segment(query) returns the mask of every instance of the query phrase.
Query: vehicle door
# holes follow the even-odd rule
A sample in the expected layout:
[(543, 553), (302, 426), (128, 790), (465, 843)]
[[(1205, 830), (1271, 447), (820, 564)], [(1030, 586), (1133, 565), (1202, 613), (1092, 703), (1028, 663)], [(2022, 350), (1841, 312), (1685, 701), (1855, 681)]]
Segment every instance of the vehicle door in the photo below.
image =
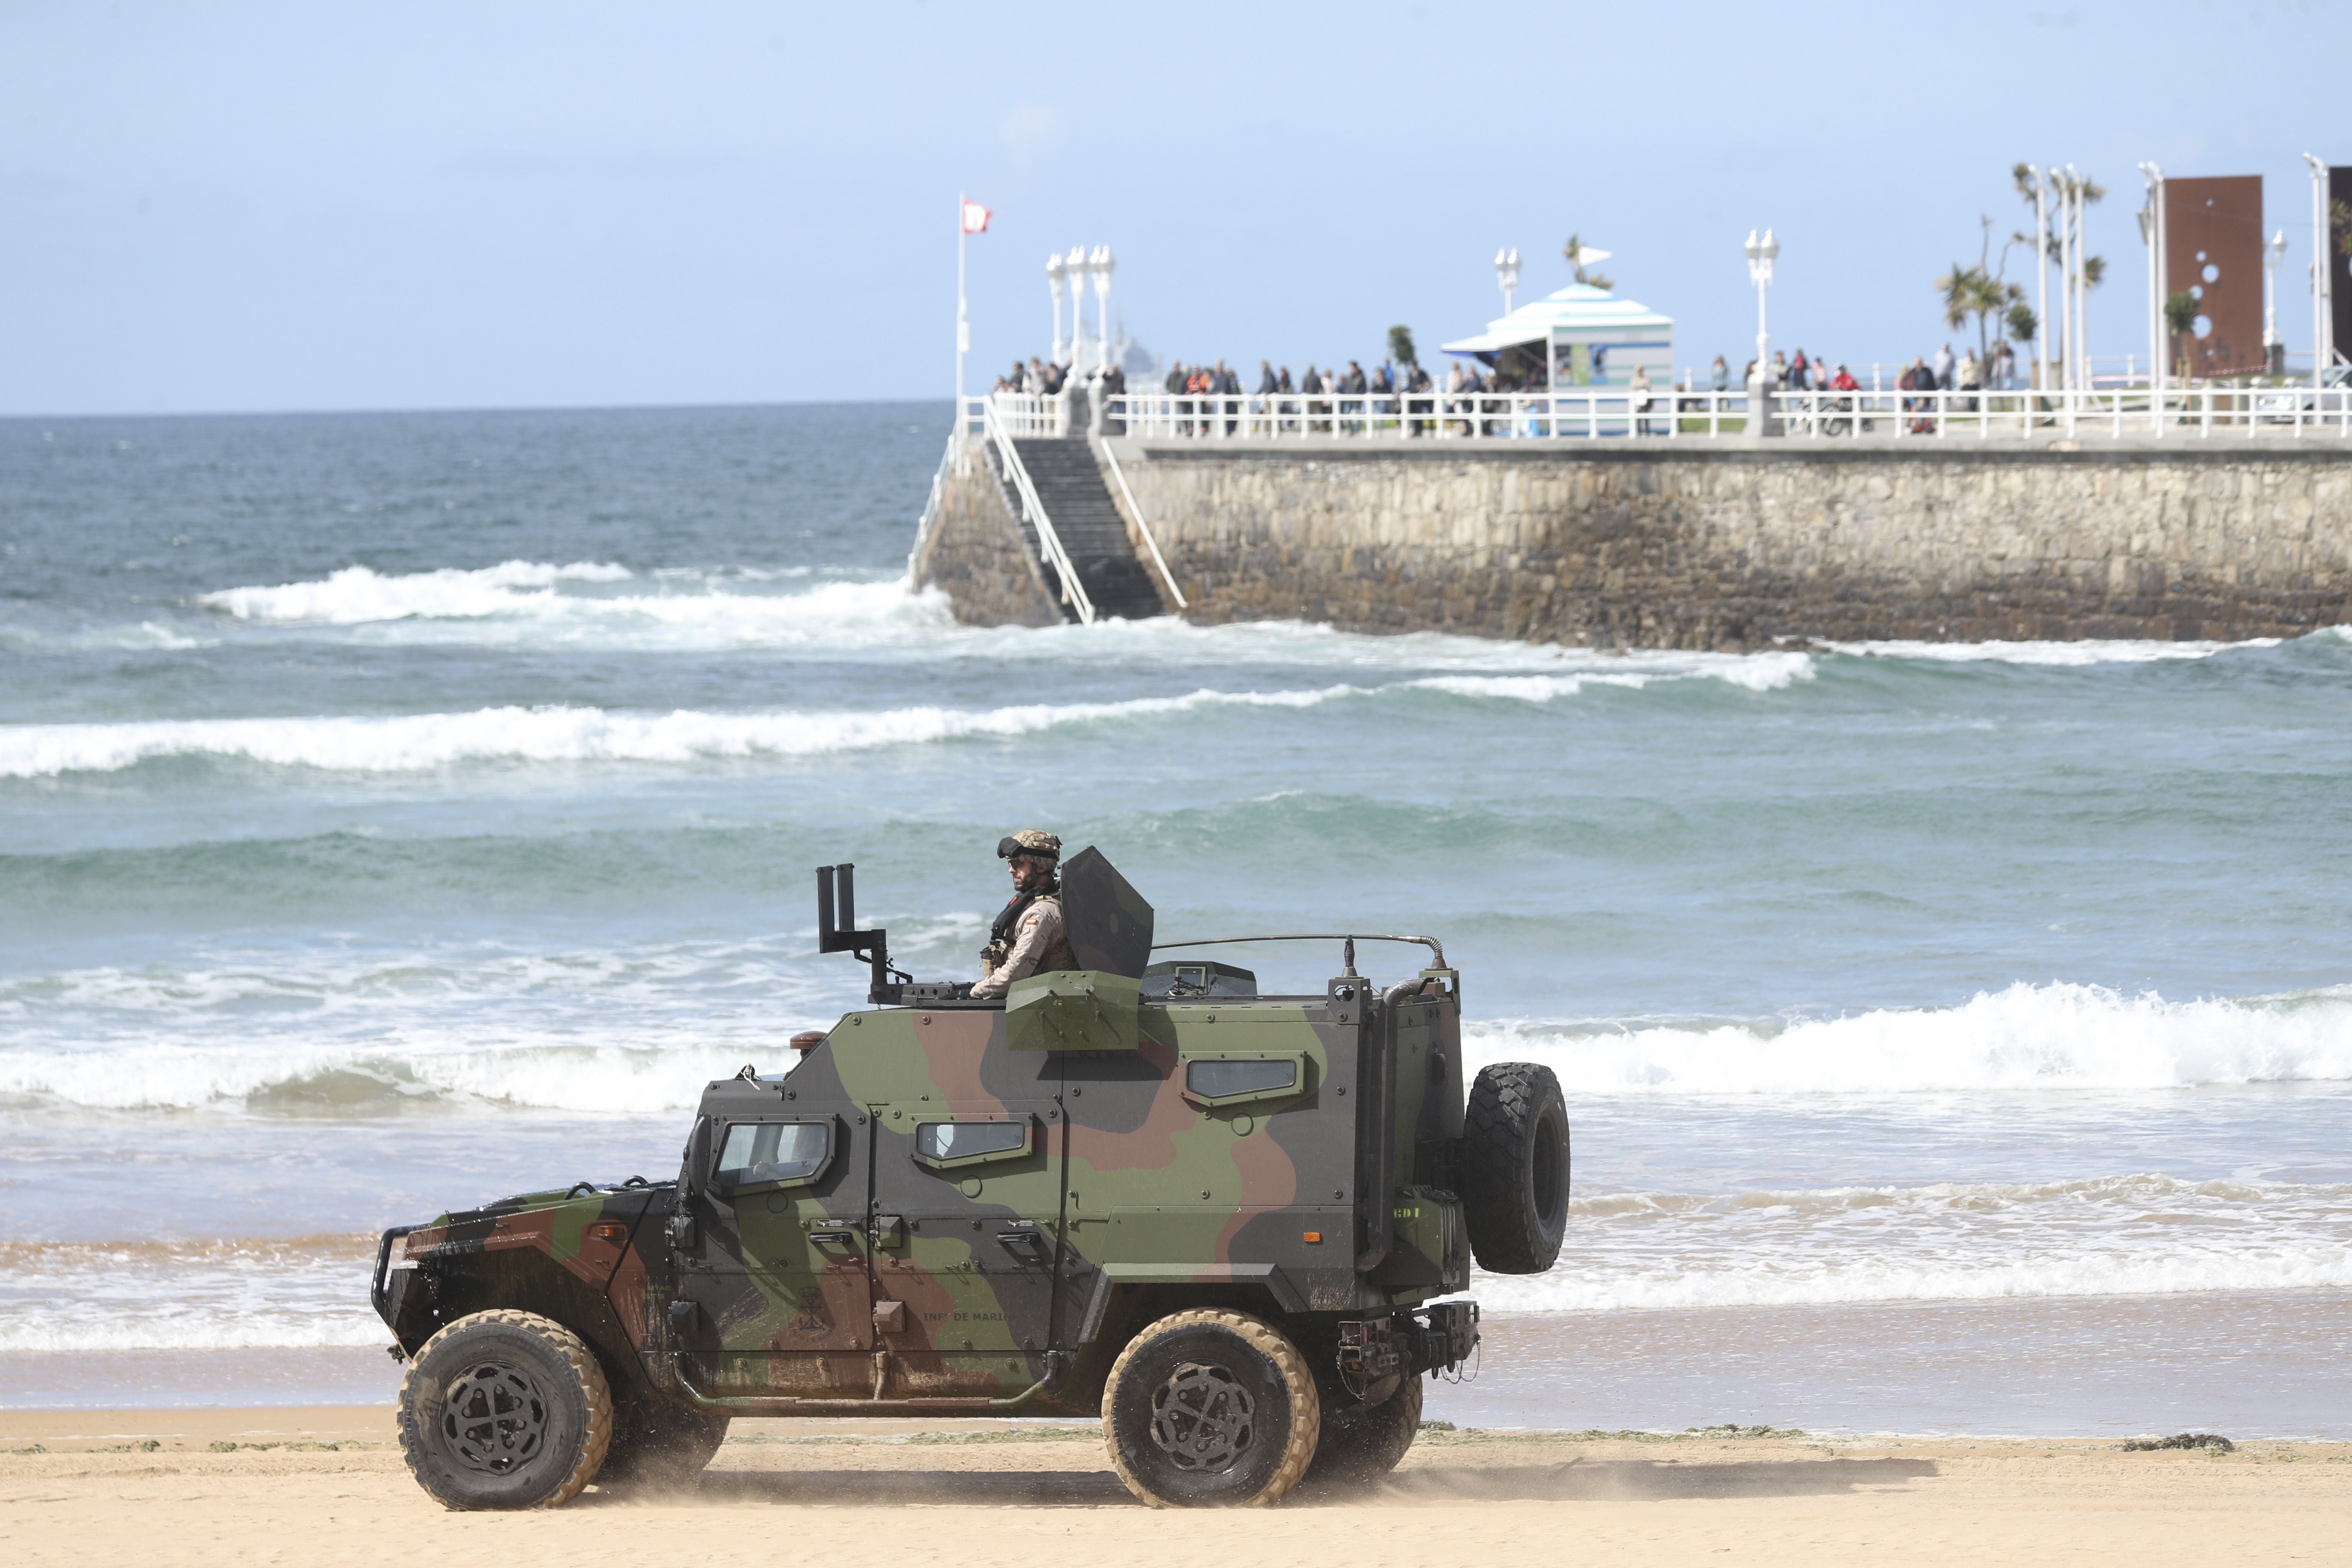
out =
[(705, 1163), (691, 1207), (698, 1233), (683, 1258), (678, 1296), (698, 1302), (699, 1312), (679, 1335), (692, 1380), (704, 1394), (872, 1398), (876, 1371), (868, 1236), (872, 1132), (866, 1115), (846, 1111), (739, 1114), (713, 1119), (695, 1146)]
[(1055, 1061), (1048, 1052), (1006, 1050), (1001, 1014), (943, 1011), (919, 1018), (926, 1081), (869, 1108), (875, 1116), (874, 1303), (878, 1339), (889, 1352), (889, 1390), (895, 1395), (1011, 1395), (1029, 1388), (1046, 1373), (1045, 1352), (1055, 1344), (1055, 1268), (1062, 1238), (1061, 1185), (1066, 1141)]

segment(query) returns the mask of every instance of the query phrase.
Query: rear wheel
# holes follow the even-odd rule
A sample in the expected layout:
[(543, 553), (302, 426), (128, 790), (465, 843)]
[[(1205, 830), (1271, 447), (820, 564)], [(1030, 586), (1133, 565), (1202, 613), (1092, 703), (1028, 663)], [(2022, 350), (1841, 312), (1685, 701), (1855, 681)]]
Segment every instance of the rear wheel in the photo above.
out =
[(1463, 1193), (1467, 1226), (1477, 1263), (1492, 1273), (1542, 1274), (1556, 1261), (1563, 1238), (1569, 1205), (1570, 1169), (1570, 1129), (1562, 1093), (1550, 1068), (1529, 1063), (1496, 1063), (1480, 1070), (1466, 1104)]
[(1397, 1467), (1414, 1441), (1423, 1416), (1424, 1384), (1420, 1377), (1407, 1377), (1389, 1398), (1375, 1405), (1363, 1405), (1343, 1394), (1325, 1400), (1318, 1442), (1306, 1479), (1310, 1482), (1356, 1486), (1378, 1480)]
[(691, 1485), (719, 1451), (730, 1428), (730, 1416), (680, 1409), (638, 1397), (627, 1397), (616, 1403), (613, 1437), (605, 1459), (593, 1479), (599, 1488), (650, 1492), (681, 1489)]
[(579, 1494), (604, 1459), (613, 1430), (613, 1404), (604, 1373), (583, 1340), (556, 1321), (532, 1313), (502, 1310), (470, 1314), (443, 1328), (416, 1353), (403, 1381), (397, 1423), (402, 1449), (421, 1488), (451, 1510), (512, 1510), (559, 1505)]
[(1311, 1461), (1321, 1421), (1320, 1402), (1312, 1372), (1291, 1341), (1263, 1320), (1228, 1310), (1203, 1310), (1175, 1313), (1150, 1325), (1128, 1344), (1110, 1371), (1104, 1399), (1104, 1426), (1110, 1458), (1122, 1479), (1139, 1499), (1156, 1507), (1226, 1507), (1271, 1505), (1297, 1485)]

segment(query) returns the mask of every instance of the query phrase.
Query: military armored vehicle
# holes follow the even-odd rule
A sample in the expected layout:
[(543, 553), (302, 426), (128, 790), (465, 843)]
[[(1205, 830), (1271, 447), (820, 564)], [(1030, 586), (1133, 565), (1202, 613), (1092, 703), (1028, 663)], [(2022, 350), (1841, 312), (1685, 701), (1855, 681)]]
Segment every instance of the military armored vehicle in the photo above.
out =
[[(919, 983), (889, 963), (886, 931), (856, 929), (854, 866), (819, 868), (819, 944), (870, 963), (869, 1006), (792, 1039), (798, 1062), (773, 1075), (753, 1067), (704, 1089), (676, 1179), (550, 1188), (383, 1233), (373, 1300), (408, 1364), (397, 1412), (401, 1444), (422, 1488), (453, 1510), (558, 1505), (585, 1488), (679, 1484), (709, 1461), (735, 1416), (1099, 1415), (1114, 1467), (1138, 1497), (1160, 1507), (1270, 1504), (1311, 1474), (1369, 1479), (1397, 1464), (1419, 1428), (1424, 1376), (1465, 1366), (1480, 1338), (1469, 1270), (1539, 1273), (1556, 1259), (1569, 1205), (1570, 1130), (1559, 1085), (1540, 1065), (1496, 1064), (1463, 1081), (1460, 978), (1431, 937), (1246, 938), (1339, 942), (1341, 972), (1313, 994), (1260, 994), (1251, 970), (1192, 956), (1154, 961), (1153, 911), (1097, 849), (1066, 864), (1061, 900), (1077, 967), (1017, 981), (1004, 1000), (972, 1001), (968, 985)], [(1423, 945), (1429, 963), (1383, 986), (1357, 971), (1358, 942)]]

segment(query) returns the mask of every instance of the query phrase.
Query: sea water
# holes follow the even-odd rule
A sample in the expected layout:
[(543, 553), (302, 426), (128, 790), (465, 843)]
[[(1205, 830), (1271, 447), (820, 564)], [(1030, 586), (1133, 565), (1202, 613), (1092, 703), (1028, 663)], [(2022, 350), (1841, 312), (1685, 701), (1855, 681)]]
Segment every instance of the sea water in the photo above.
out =
[[(1156, 906), (1163, 938), (1346, 927), (1437, 934), (1462, 972), (1472, 1061), (1534, 1059), (1559, 1074), (1575, 1121), (1576, 1200), (1559, 1266), (1537, 1279), (1479, 1278), (1491, 1344), (1476, 1384), (1439, 1390), (1432, 1412), (1531, 1424), (1676, 1426), (1729, 1418), (1870, 1429), (2129, 1431), (2228, 1419), (2242, 1432), (2352, 1434), (2352, 639), (2335, 630), (2285, 642), (1795, 646), (1748, 656), (1597, 651), (1428, 635), (1373, 638), (1299, 623), (967, 628), (904, 565), (947, 422), (943, 405), (0, 423), (0, 1403), (384, 1397), (394, 1372), (364, 1296), (372, 1229), (538, 1184), (670, 1173), (698, 1089), (860, 1001), (863, 970), (813, 952), (812, 866), (855, 860), (862, 910), (919, 976), (969, 977), (1003, 885), (996, 838), (1030, 825), (1101, 847)], [(1246, 954), (1268, 986), (1318, 989), (1337, 952), (1271, 946)], [(1419, 951), (1366, 944), (1369, 972), (1401, 975)]]

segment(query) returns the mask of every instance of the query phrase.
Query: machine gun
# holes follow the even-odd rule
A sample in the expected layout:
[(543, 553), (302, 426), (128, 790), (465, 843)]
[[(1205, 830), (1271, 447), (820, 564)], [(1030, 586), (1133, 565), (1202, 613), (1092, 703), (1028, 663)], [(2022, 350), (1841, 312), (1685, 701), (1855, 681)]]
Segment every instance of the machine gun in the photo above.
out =
[(913, 976), (889, 964), (886, 929), (856, 930), (854, 863), (816, 868), (819, 952), (849, 952), (870, 964), (872, 976), (868, 1002), (877, 1006), (899, 1005)]

